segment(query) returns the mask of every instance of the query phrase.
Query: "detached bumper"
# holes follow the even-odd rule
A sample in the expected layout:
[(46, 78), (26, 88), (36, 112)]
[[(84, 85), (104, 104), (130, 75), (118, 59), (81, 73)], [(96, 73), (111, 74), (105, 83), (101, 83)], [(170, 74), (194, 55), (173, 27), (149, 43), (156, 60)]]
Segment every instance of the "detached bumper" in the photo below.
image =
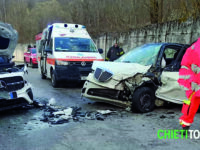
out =
[(68, 80), (75, 81), (86, 80), (86, 78), (91, 71), (92, 71), (91, 67), (85, 67), (69, 66), (57, 66), (55, 67), (56, 75), (56, 76), (59, 81), (64, 80), (70, 81)]

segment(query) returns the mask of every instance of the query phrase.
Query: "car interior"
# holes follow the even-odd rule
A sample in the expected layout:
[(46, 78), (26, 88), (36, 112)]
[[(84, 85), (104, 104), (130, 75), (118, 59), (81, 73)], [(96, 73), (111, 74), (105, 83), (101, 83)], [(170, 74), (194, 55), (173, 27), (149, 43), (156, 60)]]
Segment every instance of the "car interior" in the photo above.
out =
[(163, 68), (165, 68), (164, 70), (178, 71), (180, 69), (181, 65), (181, 61), (184, 54), (186, 50), (186, 49), (190, 46), (186, 45), (184, 46), (180, 49), (178, 49), (166, 48), (163, 55), (162, 64), (164, 60), (166, 65), (165, 66), (165, 67), (163, 65)]

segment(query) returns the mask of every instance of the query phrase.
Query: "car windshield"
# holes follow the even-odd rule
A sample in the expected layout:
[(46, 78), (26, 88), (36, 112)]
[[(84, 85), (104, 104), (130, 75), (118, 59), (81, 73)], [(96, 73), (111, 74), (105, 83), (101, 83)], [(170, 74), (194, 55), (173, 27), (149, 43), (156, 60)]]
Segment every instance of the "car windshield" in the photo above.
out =
[(36, 49), (31, 49), (31, 51), (34, 55), (36, 53)]
[(61, 52), (65, 51), (70, 52), (97, 52), (97, 50), (94, 43), (91, 39), (81, 38), (69, 38), (57, 37), (59, 38), (55, 38), (55, 51), (59, 51)]
[(115, 60), (115, 62), (121, 62), (132, 63), (136, 63), (147, 66), (150, 65), (154, 64), (156, 60), (158, 53), (162, 45), (163, 44), (145, 44), (145, 45), (135, 48), (131, 50), (127, 53), (120, 57), (119, 59)]

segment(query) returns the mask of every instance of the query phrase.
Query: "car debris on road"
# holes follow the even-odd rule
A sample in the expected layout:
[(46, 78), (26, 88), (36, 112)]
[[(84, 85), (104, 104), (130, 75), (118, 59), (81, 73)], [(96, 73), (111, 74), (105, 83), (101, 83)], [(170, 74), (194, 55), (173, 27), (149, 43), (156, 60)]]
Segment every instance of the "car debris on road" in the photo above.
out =
[(54, 99), (50, 99), (48, 103), (43, 103), (37, 102), (35, 103), (35, 107), (37, 107), (42, 108), (43, 112), (42, 117), (41, 115), (40, 121), (46, 122), (54, 125), (56, 124), (60, 124), (67, 123), (71, 120), (75, 121), (76, 123), (77, 121), (81, 122), (86, 119), (87, 120), (101, 120), (101, 121), (105, 120), (107, 116), (112, 114), (117, 113), (117, 111), (105, 110), (100, 110), (84, 112), (81, 111), (81, 107), (69, 107), (57, 106), (55, 101)]

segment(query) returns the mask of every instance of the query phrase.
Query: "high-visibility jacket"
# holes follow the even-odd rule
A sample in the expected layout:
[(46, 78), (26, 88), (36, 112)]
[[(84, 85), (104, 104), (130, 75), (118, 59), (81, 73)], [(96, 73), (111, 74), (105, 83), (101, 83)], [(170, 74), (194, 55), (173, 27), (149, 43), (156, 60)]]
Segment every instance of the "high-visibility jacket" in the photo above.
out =
[(195, 96), (200, 97), (200, 37), (196, 42), (191, 45), (186, 51), (182, 59), (181, 65), (181, 69), (179, 71), (179, 76), (178, 83), (185, 88), (186, 92), (186, 96), (189, 98), (192, 93), (195, 92)]

